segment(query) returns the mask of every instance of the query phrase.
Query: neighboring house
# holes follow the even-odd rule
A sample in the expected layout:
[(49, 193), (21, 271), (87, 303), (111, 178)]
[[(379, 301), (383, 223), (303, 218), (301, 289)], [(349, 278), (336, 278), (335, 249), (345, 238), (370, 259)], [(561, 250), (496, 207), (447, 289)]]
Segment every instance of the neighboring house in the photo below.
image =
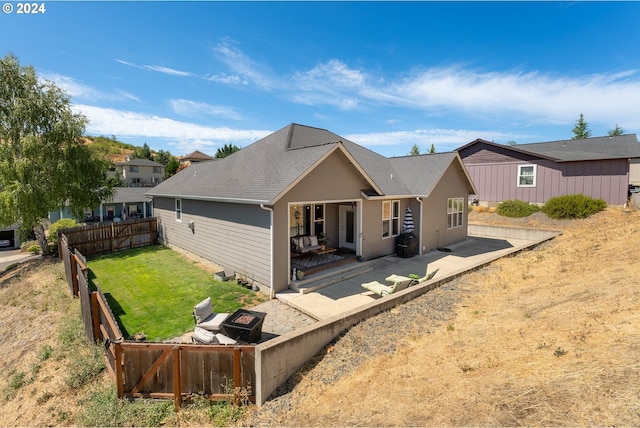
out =
[[(85, 210), (84, 218), (75, 219), (80, 222), (87, 221), (109, 221), (136, 218), (146, 218), (152, 216), (152, 208), (151, 199), (145, 195), (146, 189), (142, 188), (118, 187), (112, 199), (103, 202), (97, 207)], [(68, 206), (66, 206), (61, 209), (50, 213), (48, 218), (51, 224), (62, 218), (75, 218)], [(122, 216), (125, 209), (126, 215)]]
[(568, 140), (507, 146), (479, 139), (457, 149), (478, 191), (476, 196), (483, 205), (493, 206), (503, 201), (516, 199), (532, 203), (543, 204), (553, 197), (564, 195), (581, 193), (594, 198), (600, 198), (613, 205), (624, 205), (635, 186), (640, 186), (640, 145), (635, 134), (614, 137), (600, 137), (576, 140)]
[(201, 162), (213, 160), (215, 158), (197, 150), (187, 155), (183, 156), (179, 159), (180, 164), (191, 165), (191, 164)]
[(299, 235), (314, 236), (324, 233), (329, 237), (329, 246), (348, 250), (365, 260), (396, 253), (395, 237), (401, 233), (406, 208), (411, 207), (420, 253), (467, 239), (467, 197), (476, 191), (457, 152), (395, 158), (384, 157), (326, 130), (296, 124), (292, 124), (223, 159), (192, 165), (147, 192), (153, 198), (154, 214), (159, 220), (161, 240), (166, 244), (182, 248), (230, 269), (245, 272), (263, 287), (271, 287), (270, 294), (288, 289), (291, 279), (292, 238)]
[(115, 172), (110, 173), (117, 177), (120, 181), (124, 182), (127, 187), (152, 187), (162, 182), (165, 174), (165, 166), (159, 163), (146, 159), (129, 159), (125, 162), (115, 162)]

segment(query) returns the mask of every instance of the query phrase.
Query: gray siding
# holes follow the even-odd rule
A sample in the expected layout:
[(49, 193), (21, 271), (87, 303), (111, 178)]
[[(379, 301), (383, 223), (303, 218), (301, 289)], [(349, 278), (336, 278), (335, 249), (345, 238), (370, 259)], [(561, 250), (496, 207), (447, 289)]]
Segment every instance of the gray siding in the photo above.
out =
[[(608, 204), (619, 205), (624, 204), (627, 200), (629, 180), (628, 171), (628, 161), (624, 159), (568, 162), (557, 163), (532, 156), (527, 156), (500, 148), (486, 150), (481, 143), (460, 152), (468, 172), (478, 191), (478, 196), (480, 200), (491, 204), (516, 199), (532, 203), (544, 203), (556, 196), (581, 193), (588, 196), (605, 200)], [(536, 164), (536, 187), (517, 187), (518, 165)]]
[[(270, 287), (271, 270), (270, 265), (270, 213), (254, 205), (232, 204), (182, 199), (182, 222), (175, 221), (174, 199), (155, 197), (154, 202), (154, 213), (159, 219), (161, 238), (164, 244), (175, 245), (224, 267), (239, 271), (246, 271), (255, 281)], [(194, 231), (188, 227), (190, 221), (194, 221)]]

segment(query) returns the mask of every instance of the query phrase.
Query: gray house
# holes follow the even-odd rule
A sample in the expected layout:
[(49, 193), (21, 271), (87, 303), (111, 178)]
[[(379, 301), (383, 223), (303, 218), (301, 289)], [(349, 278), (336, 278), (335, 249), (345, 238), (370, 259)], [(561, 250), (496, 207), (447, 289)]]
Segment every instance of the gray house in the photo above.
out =
[(635, 134), (613, 137), (600, 137), (576, 140), (568, 140), (507, 146), (479, 139), (457, 149), (478, 191), (477, 197), (482, 204), (491, 206), (503, 201), (516, 199), (532, 203), (543, 203), (556, 196), (581, 193), (594, 198), (600, 198), (613, 205), (622, 205), (626, 203), (630, 192), (640, 185), (640, 145)]
[(396, 238), (402, 231), (406, 208), (411, 207), (419, 253), (467, 239), (467, 197), (476, 191), (457, 152), (395, 158), (384, 157), (326, 130), (296, 124), (292, 124), (225, 158), (192, 165), (147, 192), (153, 198), (154, 214), (159, 220), (161, 239), (165, 244), (182, 248), (230, 269), (247, 272), (270, 295), (287, 289), (291, 282), (292, 258), (297, 255), (293, 237), (310, 237), (313, 245), (317, 236), (324, 234), (330, 239), (328, 246), (348, 251), (365, 260), (395, 253), (397, 249)]

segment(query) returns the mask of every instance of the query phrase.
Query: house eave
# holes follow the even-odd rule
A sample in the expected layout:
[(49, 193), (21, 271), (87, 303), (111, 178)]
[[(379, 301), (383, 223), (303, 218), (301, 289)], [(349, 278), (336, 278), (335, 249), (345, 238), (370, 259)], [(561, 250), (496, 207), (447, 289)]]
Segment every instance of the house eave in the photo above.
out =
[(178, 199), (195, 200), (213, 202), (234, 203), (238, 204), (253, 205), (259, 205), (263, 204), (268, 206), (273, 205), (271, 201), (254, 199), (238, 198), (213, 197), (209, 196), (195, 195), (173, 194), (160, 194), (146, 193), (144, 194), (153, 198), (169, 198)]

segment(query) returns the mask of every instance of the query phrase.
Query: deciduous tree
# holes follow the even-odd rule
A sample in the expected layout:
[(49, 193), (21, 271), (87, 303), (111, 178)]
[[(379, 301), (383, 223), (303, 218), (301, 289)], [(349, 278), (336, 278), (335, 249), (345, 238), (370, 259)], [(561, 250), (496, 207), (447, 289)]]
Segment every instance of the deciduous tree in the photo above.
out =
[(48, 252), (43, 222), (51, 211), (59, 209), (68, 204), (75, 215), (80, 217), (84, 209), (96, 206), (100, 201), (113, 195), (114, 190), (105, 180), (106, 162), (93, 156), (90, 150), (81, 140), (87, 120), (84, 116), (72, 112), (69, 96), (54, 84), (40, 80), (31, 66), (22, 67), (17, 57), (8, 53), (4, 58), (0, 58), (0, 226), (8, 226), (20, 222), (22, 231), (34, 230), (44, 254)]

